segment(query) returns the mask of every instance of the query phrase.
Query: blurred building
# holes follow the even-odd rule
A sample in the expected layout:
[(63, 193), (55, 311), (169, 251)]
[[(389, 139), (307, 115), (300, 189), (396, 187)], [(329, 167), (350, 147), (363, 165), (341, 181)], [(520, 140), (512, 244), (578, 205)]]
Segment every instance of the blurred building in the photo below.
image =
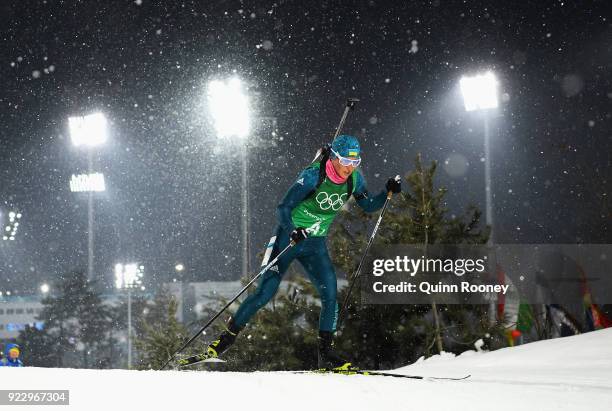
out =
[(0, 340), (6, 340), (16, 338), (21, 330), (25, 329), (27, 325), (42, 329), (43, 323), (35, 319), (41, 311), (42, 307), (40, 296), (5, 296), (0, 298)]
[[(175, 282), (163, 284), (173, 297), (177, 300), (177, 320), (188, 325), (201, 320), (211, 312), (219, 309), (239, 292), (244, 285), (239, 281), (209, 281), (205, 282), (193, 282), (187, 283)], [(41, 301), (43, 297), (39, 294), (29, 296), (6, 296), (0, 297), (0, 340), (9, 340), (17, 338), (20, 331), (29, 325), (40, 329), (44, 328), (44, 323), (36, 320), (43, 307)], [(101, 295), (102, 300), (110, 306), (116, 306), (126, 299), (117, 293)], [(293, 283), (288, 281), (281, 281), (279, 292), (292, 292)], [(347, 284), (346, 280), (338, 280), (338, 287), (342, 288)], [(244, 300), (245, 294), (240, 300)], [(149, 295), (147, 299), (153, 299)]]

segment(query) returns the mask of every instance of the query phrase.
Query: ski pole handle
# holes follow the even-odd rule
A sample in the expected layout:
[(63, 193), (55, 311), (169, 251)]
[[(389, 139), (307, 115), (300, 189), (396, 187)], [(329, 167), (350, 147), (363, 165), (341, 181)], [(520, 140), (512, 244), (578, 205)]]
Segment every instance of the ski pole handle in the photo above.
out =
[[(392, 197), (393, 193), (390, 189), (387, 193), (387, 200), (390, 200)], [(401, 183), (401, 179), (400, 175), (396, 175), (394, 178), (395, 182), (400, 183)]]

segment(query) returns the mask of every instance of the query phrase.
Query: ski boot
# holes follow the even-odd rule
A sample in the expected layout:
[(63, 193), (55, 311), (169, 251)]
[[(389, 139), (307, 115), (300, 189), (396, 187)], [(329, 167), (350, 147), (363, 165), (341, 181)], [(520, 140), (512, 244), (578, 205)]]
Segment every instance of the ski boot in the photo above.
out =
[(242, 329), (244, 327), (237, 327), (231, 319), (226, 329), (226, 330), (221, 333), (218, 338), (209, 344), (205, 352), (185, 358), (180, 359), (176, 362), (179, 367), (183, 367), (211, 359), (217, 358), (231, 346), (235, 341), (238, 334)]
[(358, 370), (358, 368), (353, 366), (351, 362), (344, 359), (333, 349), (333, 333), (328, 331), (320, 331), (318, 339), (318, 366), (321, 371), (329, 370), (338, 371), (345, 371), (349, 374), (351, 370)]

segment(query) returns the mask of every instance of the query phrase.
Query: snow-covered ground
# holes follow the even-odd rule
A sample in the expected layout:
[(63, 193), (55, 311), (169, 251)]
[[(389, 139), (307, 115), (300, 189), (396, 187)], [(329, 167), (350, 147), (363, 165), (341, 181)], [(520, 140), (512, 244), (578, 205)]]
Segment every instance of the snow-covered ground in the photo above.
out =
[(49, 408), (87, 410), (116, 410), (143, 409), (180, 411), (189, 409), (208, 410), (339, 410), (608, 410), (612, 409), (612, 328), (578, 336), (539, 342), (488, 353), (467, 352), (457, 357), (448, 354), (431, 358), (400, 369), (395, 372), (433, 376), (460, 376), (471, 373), (472, 378), (462, 381), (416, 380), (369, 376), (318, 375), (279, 372), (234, 373), (200, 372), (50, 369), (32, 368), (0, 368), (0, 389), (70, 389), (70, 407), (54, 406)]

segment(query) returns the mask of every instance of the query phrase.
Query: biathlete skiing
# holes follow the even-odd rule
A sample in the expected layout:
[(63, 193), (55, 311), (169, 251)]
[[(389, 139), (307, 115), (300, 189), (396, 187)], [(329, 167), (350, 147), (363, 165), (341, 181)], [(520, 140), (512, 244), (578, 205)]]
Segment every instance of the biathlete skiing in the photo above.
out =
[(321, 300), (318, 343), (318, 367), (324, 369), (349, 369), (353, 367), (349, 361), (340, 357), (333, 348), (333, 343), (338, 315), (336, 274), (327, 249), (326, 238), (331, 224), (339, 211), (352, 195), (363, 210), (369, 213), (379, 210), (385, 202), (388, 192), (398, 193), (402, 190), (399, 180), (389, 178), (384, 190), (373, 196), (369, 195), (363, 175), (357, 169), (361, 162), (361, 151), (359, 142), (354, 136), (340, 135), (335, 138), (329, 148), (323, 151), (321, 158), (302, 171), (287, 192), (277, 208), (278, 226), (272, 239), (272, 252), (269, 258), (273, 259), (293, 241), (294, 245), (281, 255), (277, 262), (260, 277), (256, 291), (245, 299), (227, 325), (226, 329), (207, 348), (206, 352), (197, 356), (199, 361), (218, 357), (234, 343), (238, 335), (255, 313), (272, 299), (278, 290), (282, 277), (294, 260), (299, 261), (317, 290)]

